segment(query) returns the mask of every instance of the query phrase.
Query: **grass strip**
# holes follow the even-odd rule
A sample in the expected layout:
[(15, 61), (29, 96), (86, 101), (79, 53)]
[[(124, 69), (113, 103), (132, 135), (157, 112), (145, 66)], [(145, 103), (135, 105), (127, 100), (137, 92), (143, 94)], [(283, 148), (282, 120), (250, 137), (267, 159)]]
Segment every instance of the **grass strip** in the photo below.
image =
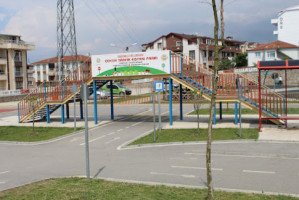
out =
[[(233, 108), (223, 108), (222, 110), (222, 114), (233, 115), (235, 114), (235, 109)], [(250, 109), (246, 108), (242, 108), (242, 114), (258, 114), (258, 112), (256, 112)], [(202, 115), (209, 115), (210, 113), (210, 109), (206, 108), (202, 108), (204, 109), (199, 109), (199, 114)], [(299, 114), (299, 108), (288, 108), (288, 114)], [(191, 115), (196, 115), (196, 114), (195, 110), (188, 114)], [(220, 113), (220, 109), (218, 107), (216, 110), (216, 114), (218, 114)], [(239, 114), (239, 109), (238, 112)]]
[[(197, 189), (178, 187), (169, 187), (161, 185), (153, 186), (141, 184), (124, 183), (107, 181), (99, 179), (88, 180), (81, 178), (62, 178), (60, 179), (52, 179), (35, 183), (20, 187), (0, 192), (0, 199), (11, 200), (15, 200), (19, 199), (26, 200), (55, 199), (64, 200), (75, 199), (94, 200), (92, 199), (105, 200), (119, 200), (117, 199), (126, 200), (158, 200), (156, 199), (171, 200), (177, 199), (184, 200), (198, 199), (202, 200), (206, 199), (207, 189)], [(299, 198), (279, 195), (267, 195), (261, 194), (218, 191), (214, 191), (214, 198), (218, 200), (229, 200), (233, 199), (244, 200), (294, 200)]]
[[(223, 108), (222, 110), (222, 114), (225, 115), (225, 114), (234, 115), (235, 113), (235, 109), (233, 108)], [(203, 109), (199, 109), (199, 114), (202, 115), (209, 115), (210, 113), (210, 109), (204, 108)], [(245, 108), (242, 109), (242, 114), (258, 114), (258, 113), (249, 109)], [(220, 109), (218, 107), (216, 110), (216, 114), (219, 114), (220, 113)], [(196, 113), (197, 112), (193, 111), (192, 112), (188, 114), (191, 115), (196, 115)], [(239, 114), (239, 109), (238, 112)]]
[[(1, 126), (0, 129), (0, 141), (9, 141), (28, 142), (32, 142), (48, 140), (64, 135), (74, 132), (74, 128), (56, 127), (35, 127), (35, 132), (33, 132), (32, 127), (12, 126)], [(77, 130), (82, 130), (82, 128), (77, 128)]]
[[(199, 141), (206, 141), (208, 129), (200, 129), (199, 134), (197, 129), (162, 129), (160, 133), (157, 129), (156, 134), (156, 143), (178, 142)], [(237, 128), (214, 128), (213, 130), (212, 139), (213, 141), (220, 140), (225, 140), (248, 139), (257, 139), (258, 137), (258, 129), (250, 128), (243, 128), (242, 131), (242, 137), (239, 137), (239, 129)], [(134, 145), (154, 143), (153, 138), (154, 133), (153, 132), (149, 134), (136, 140), (130, 144), (128, 145)]]

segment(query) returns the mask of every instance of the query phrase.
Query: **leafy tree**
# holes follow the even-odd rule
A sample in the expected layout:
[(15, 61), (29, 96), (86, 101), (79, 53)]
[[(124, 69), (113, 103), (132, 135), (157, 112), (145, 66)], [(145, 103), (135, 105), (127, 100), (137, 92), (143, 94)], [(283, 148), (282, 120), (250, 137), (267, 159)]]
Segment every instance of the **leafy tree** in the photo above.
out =
[(228, 59), (222, 59), (220, 62), (219, 66), (219, 70), (225, 70), (232, 69), (234, 65), (232, 61)]
[(235, 67), (243, 67), (248, 65), (247, 53), (246, 52), (244, 53), (237, 54), (237, 55), (234, 59)]

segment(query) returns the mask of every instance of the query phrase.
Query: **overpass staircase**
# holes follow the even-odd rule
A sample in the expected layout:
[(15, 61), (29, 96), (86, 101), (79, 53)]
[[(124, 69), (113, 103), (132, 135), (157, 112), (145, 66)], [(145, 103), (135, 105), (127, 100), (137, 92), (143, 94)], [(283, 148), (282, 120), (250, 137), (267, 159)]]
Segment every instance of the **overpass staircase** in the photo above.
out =
[[(28, 95), (21, 101), (19, 103), (19, 122), (23, 122), (35, 120), (40, 120), (46, 118), (47, 114), (46, 109), (47, 105), (49, 106), (49, 110), (50, 114), (54, 113), (58, 109), (64, 104), (71, 102), (73, 102), (74, 94), (76, 101), (80, 100), (80, 89), (83, 83), (85, 83), (91, 88), (93, 87), (93, 80), (91, 74), (91, 69), (89, 63), (85, 62), (75, 70), (71, 73), (62, 81), (46, 82), (41, 83), (39, 87), (38, 87)], [(109, 81), (101, 80), (96, 80), (96, 91)], [(71, 89), (75, 83), (76, 87), (77, 85), (78, 90), (75, 94), (71, 92)], [(94, 89), (90, 89), (90, 95), (93, 95), (93, 90)], [(36, 99), (33, 101), (29, 101), (34, 97)]]
[[(36, 121), (46, 117), (46, 106), (49, 105), (50, 114), (54, 112), (63, 105), (73, 100), (74, 94), (70, 91), (74, 83), (79, 90), (75, 95), (79, 95), (81, 85), (85, 82), (88, 86), (95, 80), (92, 78), (91, 67), (87, 62), (82, 64), (62, 81), (50, 82), (44, 82), (19, 103), (19, 122), (31, 121), (34, 115)], [(202, 93), (203, 97), (209, 100), (211, 99), (212, 89), (212, 77), (213, 73), (211, 69), (203, 67), (193, 60), (181, 54), (172, 53), (171, 54), (171, 75), (165, 75), (165, 78), (169, 77), (184, 86), (192, 90), (196, 90)], [(216, 101), (221, 102), (237, 101), (242, 103), (245, 106), (259, 113), (259, 105), (258, 82), (250, 78), (243, 74), (237, 73), (218, 74), (217, 90)], [(261, 86), (261, 93), (262, 115), (271, 118), (275, 118), (284, 114), (284, 97), (265, 86)], [(98, 89), (108, 82), (108, 80), (96, 80), (96, 89)], [(29, 100), (32, 97), (36, 97), (35, 106), (33, 110)], [(281, 120), (271, 119), (274, 123), (279, 125), (285, 123)], [(240, 79), (242, 80), (242, 85), (238, 84), (236, 80)], [(241, 88), (241, 94), (238, 95), (238, 89)], [(91, 94), (94, 92), (90, 90)]]

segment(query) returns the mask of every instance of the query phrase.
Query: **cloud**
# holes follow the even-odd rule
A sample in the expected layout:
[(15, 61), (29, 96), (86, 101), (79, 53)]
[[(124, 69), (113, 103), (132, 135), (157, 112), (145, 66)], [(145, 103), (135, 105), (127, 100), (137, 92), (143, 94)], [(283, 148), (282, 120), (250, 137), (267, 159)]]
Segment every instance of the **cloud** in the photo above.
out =
[[(122, 51), (122, 48), (136, 42), (140, 45), (154, 40), (162, 35), (166, 35), (170, 32), (187, 33), (193, 33), (198, 32), (203, 35), (209, 36), (213, 36), (213, 27), (214, 21), (211, 5), (200, 3), (200, 0), (190, 0), (186, 1), (176, 0), (114, 0), (110, 1), (84, 0), (82, 1), (74, 1), (75, 5), (75, 12), (78, 52), (84, 54), (88, 52), (95, 53), (110, 53)], [(1, 23), (0, 27), (2, 33), (8, 33), (21, 35), (24, 40), (28, 42), (34, 42), (36, 46), (36, 50), (29, 53), (31, 60), (37, 60), (51, 57), (56, 54), (56, 2), (52, 0), (45, 0), (41, 1), (33, 0), (16, 0), (12, 1), (0, 0), (0, 19)], [(294, 5), (294, 1), (276, 0), (272, 0), (270, 4), (268, 0), (229, 0), (226, 2), (232, 2), (225, 7), (225, 26), (226, 35), (231, 35), (236, 39), (263, 42), (273, 38), (273, 32), (274, 28), (270, 23), (271, 19), (277, 17), (277, 13), (281, 10)], [(111, 47), (110, 43), (118, 44), (119, 48)]]
[(53, 45), (53, 39), (55, 42), (56, 35), (56, 13), (54, 10), (50, 10), (46, 7), (38, 6), (37, 7), (25, 8), (16, 13), (13, 17), (11, 17), (6, 26), (3, 32), (7, 34), (12, 34), (21, 35), (24, 41), (28, 42), (32, 42), (36, 45), (40, 47), (52, 48), (57, 47), (55, 43)]
[(5, 14), (0, 13), (0, 21), (4, 21), (4, 20), (6, 16)]

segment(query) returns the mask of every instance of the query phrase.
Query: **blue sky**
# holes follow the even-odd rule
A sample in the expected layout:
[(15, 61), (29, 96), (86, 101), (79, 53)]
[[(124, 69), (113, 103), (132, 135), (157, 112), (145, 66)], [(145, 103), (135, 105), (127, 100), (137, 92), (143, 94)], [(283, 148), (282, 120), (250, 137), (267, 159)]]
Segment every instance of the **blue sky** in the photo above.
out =
[[(173, 32), (191, 34), (197, 33), (200, 35), (213, 36), (213, 17), (212, 8), (209, 4), (201, 3), (205, 0), (137, 0), (74, 0), (77, 37), (78, 53), (85, 55), (89, 53), (94, 54), (116, 53), (121, 52), (124, 47), (137, 42), (137, 45), (131, 47), (131, 51), (139, 51), (141, 44), (150, 42), (163, 35)], [(41, 1), (35, 0), (16, 0), (12, 1), (0, 0), (0, 33), (5, 34), (14, 34), (21, 35), (24, 41), (36, 44), (36, 50), (32, 51), (28, 53), (28, 58), (30, 62), (56, 56), (56, 7), (57, 1), (51, 0), (45, 0)], [(276, 40), (273, 34), (274, 26), (271, 25), (270, 20), (277, 17), (277, 13), (281, 10), (294, 6), (299, 5), (299, 0), (225, 0), (225, 36), (232, 36), (237, 40), (257, 42), (264, 43)]]

